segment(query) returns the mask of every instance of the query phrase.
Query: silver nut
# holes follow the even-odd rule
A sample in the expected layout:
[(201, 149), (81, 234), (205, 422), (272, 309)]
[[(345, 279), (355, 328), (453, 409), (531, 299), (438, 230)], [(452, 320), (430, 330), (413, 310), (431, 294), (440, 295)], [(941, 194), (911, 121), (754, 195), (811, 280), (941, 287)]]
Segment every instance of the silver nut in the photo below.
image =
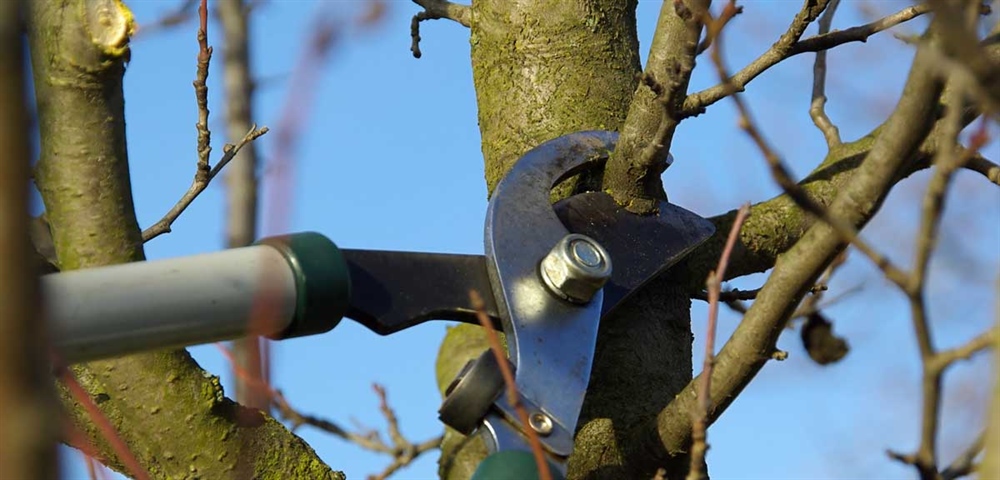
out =
[(596, 292), (602, 288), (611, 275), (611, 258), (599, 243), (589, 237), (579, 234), (569, 234), (559, 241), (540, 263), (540, 275), (551, 291), (566, 300), (576, 303), (588, 303)]

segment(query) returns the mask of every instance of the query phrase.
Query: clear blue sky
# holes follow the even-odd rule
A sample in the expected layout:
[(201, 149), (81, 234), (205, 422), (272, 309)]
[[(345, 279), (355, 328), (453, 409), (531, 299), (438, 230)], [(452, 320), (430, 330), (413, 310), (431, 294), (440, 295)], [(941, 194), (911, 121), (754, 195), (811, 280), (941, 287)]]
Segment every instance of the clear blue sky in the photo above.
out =
[[(388, 14), (374, 31), (346, 30), (326, 67), (295, 156), (296, 174), (290, 229), (322, 231), (343, 247), (481, 254), (486, 197), (466, 28), (442, 20), (422, 24), (422, 60), (411, 58), (408, 21), (418, 8), (406, 0), (388, 1)], [(823, 368), (812, 363), (800, 346), (797, 332), (789, 331), (778, 344), (791, 358), (769, 365), (709, 432), (711, 472), (716, 479), (791, 479), (912, 478), (913, 473), (886, 458), (885, 449), (912, 450), (918, 440), (919, 368), (904, 297), (888, 286), (866, 260), (854, 258), (833, 281), (829, 296), (860, 288), (827, 310), (839, 333), (847, 338), (853, 349), (843, 362)], [(297, 408), (352, 427), (384, 428), (371, 382), (385, 384), (406, 436), (417, 442), (441, 433), (432, 364), (446, 325), (428, 324), (391, 337), (380, 337), (346, 320), (332, 334), (274, 344), (274, 382)], [(129, 150), (139, 224), (149, 226), (168, 210), (189, 185), (195, 168), (196, 112), (192, 86), (197, 48), (194, 23), (137, 37), (125, 80)], [(931, 313), (940, 346), (955, 346), (981, 331), (995, 318), (1000, 251), (1000, 191), (977, 175), (961, 172), (949, 200), (940, 253), (932, 263)], [(731, 104), (723, 101), (679, 128), (672, 150), (676, 163), (663, 177), (673, 202), (707, 216), (776, 194), (760, 154), (738, 130)], [(845, 139), (854, 139), (882, 120), (895, 104), (911, 58), (911, 49), (886, 33), (867, 43), (842, 47), (830, 56), (829, 112)], [(274, 126), (287, 94), (288, 76), (317, 14), (328, 13), (348, 20), (360, 10), (360, 2), (271, 0), (253, 16), (253, 64), (261, 85), (256, 100), (258, 124)], [(824, 141), (808, 117), (812, 55), (802, 55), (775, 67), (751, 84), (746, 96), (767, 137), (801, 176), (824, 157)], [(942, 441), (942, 460), (948, 462), (980, 428), (991, 358), (985, 355), (954, 369), (949, 378)], [(211, 251), (223, 246), (223, 184), (211, 186), (166, 234), (146, 246), (150, 260)], [(735, 70), (765, 50), (788, 24), (800, 2), (775, 0), (749, 3), (724, 37), (729, 65)], [(913, 236), (927, 174), (917, 174), (898, 187), (865, 235), (903, 265), (911, 264)], [(356, 479), (381, 471), (390, 460), (304, 426), (299, 432), (330, 465)], [(217, 47), (209, 83), (215, 162), (224, 142), (219, 28), (212, 24), (209, 41)], [(844, 28), (871, 19), (865, 11), (889, 13), (909, 4), (901, 1), (844, 2), (834, 27)], [(150, 23), (181, 2), (173, 0), (128, 1), (141, 25)], [(231, 386), (228, 364), (213, 346), (191, 349), (200, 363)], [(660, 3), (642, 1), (638, 13), (642, 54), (644, 58)], [(393, 478), (401, 479), (435, 478), (437, 454), (427, 455)], [(78, 452), (64, 448), (65, 478), (86, 478)], [(706, 309), (696, 301), (692, 312), (699, 353)], [(712, 69), (699, 68), (691, 87), (698, 90), (716, 83)], [(720, 320), (720, 346), (739, 320), (726, 310)], [(733, 283), (740, 288), (756, 288), (765, 278), (759, 275)], [(273, 152), (273, 137), (259, 140), (265, 159)], [(994, 141), (985, 152), (997, 161), (1000, 151)], [(924, 24), (916, 22), (900, 30), (915, 33)]]

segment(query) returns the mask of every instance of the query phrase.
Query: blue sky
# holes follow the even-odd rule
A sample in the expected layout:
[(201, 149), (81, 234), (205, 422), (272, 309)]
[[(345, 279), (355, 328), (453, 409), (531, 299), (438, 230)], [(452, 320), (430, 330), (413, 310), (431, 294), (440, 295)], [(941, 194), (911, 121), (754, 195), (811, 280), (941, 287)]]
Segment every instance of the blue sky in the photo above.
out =
[[(346, 30), (323, 73), (297, 152), (291, 215), (284, 223), (293, 231), (316, 230), (345, 247), (481, 254), (486, 197), (466, 28), (443, 20), (422, 24), (422, 59), (410, 56), (409, 19), (419, 9), (406, 0), (389, 1), (387, 15), (375, 30)], [(786, 479), (911, 478), (913, 473), (887, 459), (885, 449), (912, 450), (918, 440), (919, 368), (904, 297), (888, 285), (868, 262), (856, 255), (832, 282), (829, 296), (853, 291), (826, 311), (853, 349), (843, 362), (824, 368), (811, 363), (791, 330), (778, 342), (790, 360), (770, 364), (709, 432), (711, 472), (715, 478)], [(371, 382), (385, 385), (405, 435), (418, 442), (442, 432), (435, 416), (440, 400), (434, 383), (433, 362), (446, 325), (427, 324), (390, 337), (380, 337), (347, 320), (330, 334), (274, 344), (274, 382), (297, 408), (352, 427), (384, 428)], [(189, 186), (195, 168), (196, 112), (192, 86), (197, 48), (193, 21), (176, 28), (137, 36), (125, 82), (129, 151), (137, 214), (142, 227), (156, 222)], [(949, 199), (940, 252), (932, 263), (931, 316), (940, 346), (956, 346), (984, 329), (995, 318), (1000, 252), (1000, 190), (977, 175), (961, 171)], [(672, 201), (707, 217), (778, 193), (760, 154), (738, 129), (730, 102), (721, 102), (679, 128), (672, 149), (675, 162), (663, 177)], [(887, 33), (864, 44), (848, 45), (830, 54), (829, 113), (845, 139), (854, 139), (880, 122), (896, 103), (913, 51)], [(286, 98), (289, 74), (317, 15), (324, 12), (349, 20), (364, 5), (360, 2), (271, 0), (260, 7), (253, 20), (253, 64), (261, 85), (256, 99), (257, 123), (274, 127)], [(764, 133), (800, 176), (822, 159), (826, 145), (808, 117), (812, 55), (800, 55), (772, 69), (751, 84), (746, 97)], [(947, 462), (978, 432), (991, 359), (984, 355), (953, 369), (948, 378), (945, 421), (941, 437), (942, 460)], [(174, 225), (173, 232), (146, 245), (150, 260), (213, 251), (223, 245), (223, 183), (211, 186)], [(750, 3), (725, 34), (729, 68), (737, 69), (764, 51), (785, 28), (800, 2), (776, 0)], [(865, 235), (904, 266), (911, 263), (914, 233), (927, 174), (918, 174), (899, 185)], [(304, 426), (299, 432), (330, 465), (356, 479), (381, 471), (390, 460)], [(210, 42), (218, 47), (209, 80), (214, 162), (221, 154), (224, 139), (219, 27), (210, 26)], [(900, 1), (844, 2), (834, 27), (843, 28), (870, 20), (865, 11), (889, 13), (909, 4)], [(180, 1), (136, 0), (129, 2), (141, 26), (152, 22)], [(227, 362), (213, 346), (192, 348), (199, 363), (231, 384)], [(641, 1), (638, 13), (642, 54), (644, 59), (660, 3)], [(437, 454), (424, 456), (393, 479), (435, 478)], [(700, 365), (706, 306), (694, 302), (695, 364)], [(64, 448), (65, 478), (86, 478), (78, 453)], [(692, 91), (717, 83), (712, 68), (697, 69)], [(720, 319), (720, 346), (739, 320), (725, 310)], [(756, 288), (765, 278), (759, 274), (733, 283), (740, 288)], [(268, 134), (259, 140), (265, 160), (274, 148)], [(994, 141), (985, 152), (996, 161), (1000, 150)], [(924, 24), (915, 22), (899, 31), (916, 32)]]

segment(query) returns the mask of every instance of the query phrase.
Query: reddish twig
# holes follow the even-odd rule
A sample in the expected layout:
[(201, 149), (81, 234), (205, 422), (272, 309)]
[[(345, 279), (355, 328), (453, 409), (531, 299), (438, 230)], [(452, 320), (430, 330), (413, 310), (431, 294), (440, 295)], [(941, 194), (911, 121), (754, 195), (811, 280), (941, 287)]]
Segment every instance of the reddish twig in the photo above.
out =
[(738, 210), (716, 269), (709, 273), (706, 283), (709, 300), (709, 307), (704, 360), (699, 391), (699, 407), (694, 413), (691, 458), (691, 465), (688, 476), (688, 480), (697, 480), (707, 477), (703, 467), (707, 450), (707, 420), (709, 416), (711, 405), (711, 377), (714, 364), (715, 341), (719, 302), (721, 291), (721, 279), (724, 278), (730, 255), (738, 238), (739, 232), (749, 214), (750, 204), (745, 204)]
[(53, 361), (56, 366), (55, 374), (70, 392), (75, 401), (81, 405), (97, 428), (106, 440), (117, 457), (125, 466), (136, 480), (149, 480), (150, 476), (142, 466), (120, 436), (115, 428), (97, 406), (86, 391), (79, 383), (73, 374), (58, 361)]
[(527, 437), (539, 471), (539, 480), (552, 480), (550, 469), (537, 434), (533, 429), (528, 427), (529, 419), (527, 411), (521, 402), (513, 374), (496, 331), (493, 328), (493, 323), (485, 312), (485, 307), (482, 298), (478, 292), (471, 290), (469, 295), (473, 307), (476, 311), (477, 318), (485, 331), (490, 348), (497, 360), (504, 382), (508, 402), (516, 411)]

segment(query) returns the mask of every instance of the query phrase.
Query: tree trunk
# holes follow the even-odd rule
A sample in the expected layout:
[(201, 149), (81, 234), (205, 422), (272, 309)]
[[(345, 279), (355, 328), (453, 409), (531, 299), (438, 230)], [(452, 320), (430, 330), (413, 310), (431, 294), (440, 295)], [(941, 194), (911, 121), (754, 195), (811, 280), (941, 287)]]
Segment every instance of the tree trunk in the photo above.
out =
[[(29, 14), (29, 33), (42, 145), (37, 176), (61, 268), (65, 270), (144, 260), (141, 234), (134, 214), (126, 145), (122, 83), (133, 26), (131, 12), (118, 0), (36, 0)], [(261, 413), (239, 415), (241, 407), (225, 397), (218, 379), (204, 372), (183, 349), (138, 355), (120, 359), (97, 362), (73, 368), (73, 372), (149, 474), (155, 478), (344, 478), (320, 461), (313, 450), (274, 419)], [(84, 411), (67, 399), (72, 419), (97, 444), (103, 463), (128, 474)]]

